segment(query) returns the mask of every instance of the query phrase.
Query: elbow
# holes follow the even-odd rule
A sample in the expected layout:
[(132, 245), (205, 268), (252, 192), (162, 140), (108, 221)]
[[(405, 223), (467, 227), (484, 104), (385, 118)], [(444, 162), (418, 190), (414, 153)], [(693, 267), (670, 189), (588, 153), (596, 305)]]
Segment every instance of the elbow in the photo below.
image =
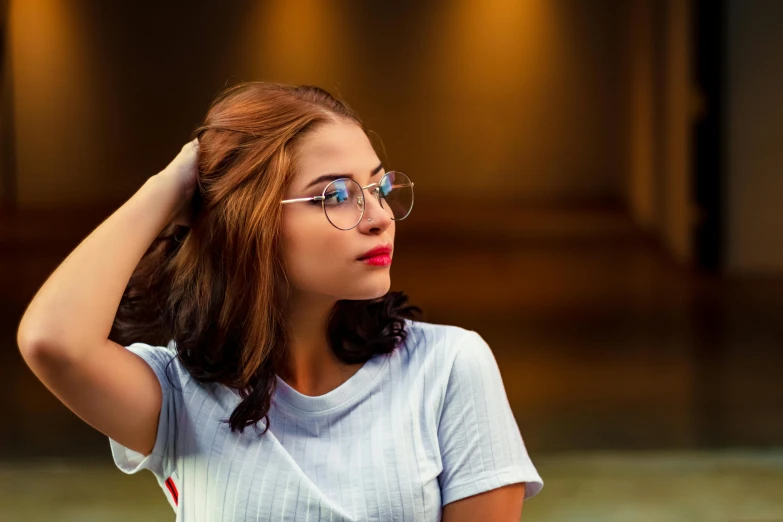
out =
[(27, 356), (41, 351), (44, 345), (50, 344), (45, 339), (41, 328), (33, 325), (26, 314), (22, 319), (17, 329), (16, 338), (17, 346), (26, 360)]
[(46, 376), (51, 376), (53, 372), (60, 372), (66, 368), (73, 367), (81, 363), (80, 354), (61, 346), (42, 341), (26, 341), (19, 345), (20, 353), (25, 363), (28, 367), (42, 382)]
[(63, 348), (62, 344), (51, 341), (51, 337), (42, 335), (34, 331), (20, 327), (16, 338), (19, 351), (27, 365), (33, 368), (40, 365), (74, 358), (68, 349)]
[(17, 334), (17, 344), (21, 355), (25, 362), (31, 367), (41, 361), (53, 358), (53, 354), (55, 350), (52, 344), (33, 336)]
[(38, 314), (30, 314), (28, 310), (19, 323), (16, 335), (17, 346), (26, 362), (33, 360), (48, 360), (54, 358), (58, 359), (66, 356), (70, 359), (74, 359), (81, 347), (94, 345), (91, 337), (84, 336), (81, 332), (82, 328), (78, 325), (68, 326), (59, 321), (53, 321)]
[(31, 357), (37, 355), (43, 350), (45, 345), (50, 345), (44, 338), (43, 331), (39, 324), (33, 324), (28, 312), (22, 318), (16, 333), (16, 341), (20, 352), (26, 361)]
[(30, 332), (24, 329), (23, 329), (21, 325), (17, 331), (16, 342), (21, 354), (26, 362), (30, 358), (34, 356), (42, 350), (43, 342), (37, 337)]

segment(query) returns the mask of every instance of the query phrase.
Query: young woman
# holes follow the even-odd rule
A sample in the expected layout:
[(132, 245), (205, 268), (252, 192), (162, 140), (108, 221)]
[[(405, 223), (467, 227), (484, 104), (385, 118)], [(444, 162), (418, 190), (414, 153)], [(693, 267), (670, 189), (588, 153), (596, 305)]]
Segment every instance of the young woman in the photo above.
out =
[(180, 521), (261, 520), (428, 521), (518, 521), (524, 500), (536, 494), (543, 484), (529, 457), (511, 411), (493, 352), (478, 333), (455, 326), (426, 323), (402, 293), (389, 291), (396, 223), (412, 212), (414, 183), (405, 173), (385, 170), (361, 121), (348, 106), (317, 87), (248, 82), (228, 88), (216, 98), (193, 139), (164, 170), (148, 179), (139, 191), (81, 242), (42, 286), (25, 313), (18, 331), (19, 348), (32, 371), (69, 409), (109, 438), (115, 464), (127, 474), (148, 468), (156, 477)]

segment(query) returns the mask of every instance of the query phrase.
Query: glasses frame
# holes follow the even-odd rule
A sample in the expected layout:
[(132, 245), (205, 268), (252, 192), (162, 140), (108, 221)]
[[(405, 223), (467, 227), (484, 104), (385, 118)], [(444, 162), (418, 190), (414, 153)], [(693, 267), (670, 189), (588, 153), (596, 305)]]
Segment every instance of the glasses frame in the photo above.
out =
[[(366, 208), (366, 203), (364, 197), (364, 191), (371, 189), (370, 194), (375, 196), (382, 208), (385, 208), (379, 193), (381, 182), (390, 174), (401, 174), (410, 180), (406, 174), (398, 171), (389, 171), (382, 177), (380, 182), (371, 183), (363, 187), (356, 181), (351, 178), (339, 178), (331, 181), (323, 190), (320, 196), (282, 200), (280, 204), (287, 204), (299, 202), (320, 201), (326, 218), (332, 226), (340, 230), (350, 230), (356, 227), (361, 221), (364, 215)], [(342, 228), (337, 226), (329, 219), (324, 202), (326, 198), (325, 195), (330, 186), (337, 181), (349, 181), (354, 183), (360, 187), (362, 195), (361, 197), (362, 211), (356, 223), (349, 228)], [(410, 183), (411, 191), (411, 206), (406, 215), (401, 218), (397, 218), (391, 217), (391, 220), (400, 221), (408, 217), (412, 211), (414, 200), (414, 193), (413, 191), (414, 183), (411, 179)]]

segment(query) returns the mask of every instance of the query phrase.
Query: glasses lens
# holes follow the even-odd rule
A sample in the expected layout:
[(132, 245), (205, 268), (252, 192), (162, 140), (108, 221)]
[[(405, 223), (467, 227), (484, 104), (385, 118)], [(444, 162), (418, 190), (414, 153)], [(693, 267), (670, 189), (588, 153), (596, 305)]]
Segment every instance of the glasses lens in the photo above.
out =
[(391, 212), (394, 220), (401, 220), (408, 216), (413, 206), (413, 187), (410, 179), (404, 174), (400, 172), (392, 171), (386, 174), (382, 179), (380, 183), (380, 194), (386, 204)]
[(326, 188), (324, 194), (325, 198), (323, 202), (324, 207), (328, 220), (336, 227), (342, 229), (349, 229), (355, 226), (361, 217), (364, 206), (364, 202), (361, 187), (357, 182), (347, 178), (342, 178), (332, 181)]

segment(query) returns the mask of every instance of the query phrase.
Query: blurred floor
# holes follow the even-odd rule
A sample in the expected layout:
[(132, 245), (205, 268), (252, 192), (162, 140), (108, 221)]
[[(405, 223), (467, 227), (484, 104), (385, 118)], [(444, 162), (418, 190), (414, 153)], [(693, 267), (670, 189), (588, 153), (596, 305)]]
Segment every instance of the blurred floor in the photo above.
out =
[[(691, 453), (696, 450), (783, 448), (782, 386), (783, 352), (779, 349), (783, 331), (783, 277), (718, 279), (694, 274), (674, 264), (655, 243), (634, 228), (622, 211), (608, 204), (586, 204), (557, 207), (450, 203), (443, 207), (419, 197), (414, 213), (398, 226), (391, 289), (406, 291), (426, 312), (426, 321), (458, 325), (478, 331), (494, 350), (522, 434), (547, 483), (544, 494), (529, 505), (530, 520), (681, 520), (764, 521), (783, 520), (780, 455)], [(29, 458), (90, 458), (109, 463), (108, 440), (70, 413), (31, 375), (16, 351), (15, 332), (22, 312), (39, 285), (76, 244), (111, 211), (50, 212), (0, 218), (0, 347), (0, 396), (9, 421), (0, 432), (0, 458), (10, 470), (29, 469), (18, 476), (18, 484), (37, 479), (39, 471), (24, 464)], [(39, 480), (60, 480), (46, 494), (63, 495), (63, 511), (70, 498), (99, 510), (91, 484), (105, 484), (104, 497), (113, 507), (149, 509), (149, 519), (168, 510), (151, 475), (131, 478), (99, 466), (77, 472), (83, 483), (42, 471)], [(0, 493), (23, 502), (25, 495), (11, 495), (7, 473)], [(88, 513), (56, 520), (104, 520)], [(685, 451), (656, 456), (647, 450)], [(153, 495), (149, 505), (137, 501), (139, 496)], [(604, 450), (627, 453), (583, 453)]]

